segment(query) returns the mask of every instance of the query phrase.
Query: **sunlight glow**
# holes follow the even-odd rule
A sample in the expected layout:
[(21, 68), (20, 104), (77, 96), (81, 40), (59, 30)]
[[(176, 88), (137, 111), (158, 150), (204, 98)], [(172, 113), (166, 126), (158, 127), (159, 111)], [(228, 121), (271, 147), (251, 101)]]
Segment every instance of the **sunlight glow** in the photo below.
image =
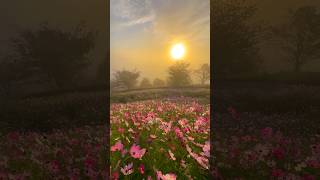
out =
[(181, 59), (185, 54), (185, 48), (183, 44), (181, 43), (177, 44), (176, 44), (172, 46), (171, 51), (171, 57), (176, 60), (181, 60)]

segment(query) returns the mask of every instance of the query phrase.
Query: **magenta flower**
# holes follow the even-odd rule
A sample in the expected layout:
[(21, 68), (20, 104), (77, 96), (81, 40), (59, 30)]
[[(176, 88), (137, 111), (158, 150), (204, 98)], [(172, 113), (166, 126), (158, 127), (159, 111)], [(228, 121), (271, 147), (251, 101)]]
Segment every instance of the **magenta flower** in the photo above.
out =
[(146, 151), (146, 150), (145, 148), (141, 149), (139, 145), (137, 145), (133, 144), (130, 149), (130, 154), (133, 158), (140, 159), (142, 158)]
[(268, 139), (272, 137), (273, 132), (272, 128), (268, 127), (265, 128), (261, 130), (261, 134), (263, 138)]
[(205, 155), (205, 156), (210, 157), (210, 141), (206, 141), (205, 145), (203, 147), (203, 151)]
[(118, 132), (122, 134), (123, 132), (124, 134), (125, 129), (120, 127), (118, 128)]
[(273, 169), (271, 174), (273, 177), (280, 178), (284, 176), (284, 172), (280, 169)]
[(111, 151), (113, 152), (118, 151), (122, 151), (123, 149), (123, 145), (120, 140), (115, 144), (115, 145), (111, 147)]
[(59, 163), (57, 160), (52, 160), (54, 161), (51, 161), (49, 165), (49, 169), (52, 173), (56, 173), (59, 172), (60, 168)]
[(174, 130), (176, 135), (176, 136), (181, 139), (183, 138), (183, 134), (179, 128), (177, 127), (176, 126)]
[(113, 172), (112, 174), (112, 178), (111, 176), (112, 180), (118, 180), (119, 178), (119, 173), (117, 172)]
[(138, 169), (141, 174), (144, 174), (145, 170), (145, 168), (143, 164), (140, 164), (139, 168)]
[(273, 150), (272, 152), (275, 157), (279, 160), (280, 160), (284, 158), (285, 152), (283, 148), (279, 147), (274, 149)]
[(172, 173), (164, 174), (166, 175), (162, 174), (162, 172), (161, 171), (157, 171), (156, 173), (157, 177), (157, 180), (176, 180), (176, 175)]

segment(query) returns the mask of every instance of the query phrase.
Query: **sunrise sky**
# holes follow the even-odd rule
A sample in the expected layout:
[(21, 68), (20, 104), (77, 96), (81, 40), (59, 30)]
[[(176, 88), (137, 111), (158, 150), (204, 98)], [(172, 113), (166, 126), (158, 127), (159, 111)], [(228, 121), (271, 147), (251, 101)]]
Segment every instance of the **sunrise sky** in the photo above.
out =
[(125, 69), (130, 70), (136, 69), (140, 71), (142, 77), (147, 77), (151, 80), (157, 77), (162, 78), (166, 78), (167, 72), (167, 68), (175, 62), (170, 53), (172, 46), (178, 43), (182, 43), (185, 48), (185, 53), (182, 60), (190, 63), (192, 69), (197, 69), (201, 64), (210, 62), (210, 4), (209, 0), (110, 0), (111, 18), (110, 23), (111, 39), (110, 45), (111, 61), (111, 73), (117, 70)]

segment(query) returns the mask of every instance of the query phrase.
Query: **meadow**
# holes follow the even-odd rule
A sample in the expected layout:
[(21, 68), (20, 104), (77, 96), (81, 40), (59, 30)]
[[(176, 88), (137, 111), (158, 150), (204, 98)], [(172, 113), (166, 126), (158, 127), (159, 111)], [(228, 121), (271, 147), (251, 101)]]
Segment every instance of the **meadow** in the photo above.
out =
[[(142, 176), (156, 178), (156, 176), (164, 178), (182, 178), (185, 173), (203, 180), (208, 176), (209, 128), (208, 130), (209, 114), (208, 103), (204, 103), (209, 98), (209, 89), (194, 90), (190, 88), (184, 91), (179, 90), (157, 89), (134, 92), (124, 92), (113, 94), (111, 100), (111, 116), (112, 128), (111, 137), (118, 135), (121, 128), (113, 129), (118, 125), (115, 120), (126, 116), (125, 111), (132, 112), (136, 111), (140, 108), (142, 119), (153, 118), (154, 124), (135, 126), (140, 122), (133, 123), (128, 121), (131, 128), (122, 123), (123, 135), (116, 139), (111, 139), (109, 148), (106, 138), (108, 130), (106, 120), (108, 95), (104, 92), (86, 92), (43, 95), (36, 97), (30, 97), (10, 102), (1, 108), (0, 159), (0, 179), (107, 179), (110, 168), (115, 178), (117, 172), (121, 180), (124, 175), (120, 169), (124, 169), (127, 162), (131, 161), (133, 173), (125, 177), (128, 179)], [(181, 123), (189, 124), (190, 128), (188, 136), (184, 136), (185, 131), (178, 122), (168, 118), (176, 117), (181, 117)], [(166, 134), (162, 134), (156, 123), (162, 123), (165, 127), (166, 121), (169, 126), (171, 120), (172, 130)], [(139, 155), (140, 150), (146, 148), (140, 164), (140, 160), (132, 157), (130, 150), (138, 152), (134, 157)], [(124, 149), (128, 151), (123, 158), (119, 151), (113, 151), (121, 146), (119, 142), (120, 139)], [(111, 149), (111, 168), (106, 163)], [(141, 140), (133, 139), (141, 131)], [(158, 160), (155, 164), (151, 163), (150, 159)], [(193, 99), (180, 97), (189, 95)], [(196, 132), (200, 132), (204, 136), (199, 137)], [(148, 112), (154, 107), (154, 114)], [(176, 160), (165, 161), (170, 157)], [(120, 159), (119, 167), (115, 168), (117, 164)], [(150, 134), (145, 128), (152, 130)], [(137, 146), (132, 146), (135, 141)], [(173, 137), (170, 141), (167, 137)], [(195, 130), (194, 124), (198, 126)]]
[(319, 106), (319, 91), (320, 87), (316, 86), (295, 84), (256, 82), (226, 82), (221, 84), (217, 83), (214, 91), (215, 101), (213, 106), (216, 110), (213, 121), (214, 125), (212, 131), (212, 146), (213, 164), (212, 175), (217, 179), (284, 179), (311, 180), (320, 178), (320, 161)]
[(108, 126), (106, 126), (107, 112), (108, 111), (106, 102), (108, 97), (107, 93), (102, 91), (96, 92), (83, 92), (61, 93), (55, 93), (51, 95), (45, 95), (13, 99), (3, 104), (0, 111), (0, 179), (87, 179), (107, 179), (109, 173), (107, 163), (108, 156), (106, 152), (108, 148), (106, 138)]
[(111, 170), (113, 179), (161, 179), (165, 180), (174, 179), (209, 179), (209, 173), (210, 141), (209, 137), (210, 133), (210, 110), (208, 104), (199, 104), (196, 99), (181, 97), (180, 98), (143, 101), (122, 104), (112, 104), (111, 111)]

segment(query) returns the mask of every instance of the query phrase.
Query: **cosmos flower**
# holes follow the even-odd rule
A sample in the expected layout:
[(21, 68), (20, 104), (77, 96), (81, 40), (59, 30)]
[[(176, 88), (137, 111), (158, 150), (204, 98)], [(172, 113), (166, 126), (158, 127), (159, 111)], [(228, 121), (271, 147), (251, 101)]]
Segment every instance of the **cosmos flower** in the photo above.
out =
[(122, 151), (124, 146), (123, 145), (121, 142), (121, 140), (117, 141), (117, 143), (113, 146), (111, 147), (111, 151), (113, 152), (118, 151)]
[(125, 175), (129, 175), (133, 173), (134, 172), (133, 167), (133, 163), (129, 163), (131, 164), (126, 165), (122, 168), (119, 170)]
[(145, 148), (141, 149), (139, 145), (137, 145), (133, 144), (130, 149), (130, 154), (133, 158), (140, 159), (143, 157), (146, 151), (146, 150)]
[(145, 172), (145, 166), (142, 164), (141, 163), (138, 169), (141, 174), (144, 174)]
[(177, 176), (175, 174), (171, 173), (166, 174), (164, 175), (161, 171), (157, 171), (156, 173), (157, 177), (157, 180), (176, 180)]

